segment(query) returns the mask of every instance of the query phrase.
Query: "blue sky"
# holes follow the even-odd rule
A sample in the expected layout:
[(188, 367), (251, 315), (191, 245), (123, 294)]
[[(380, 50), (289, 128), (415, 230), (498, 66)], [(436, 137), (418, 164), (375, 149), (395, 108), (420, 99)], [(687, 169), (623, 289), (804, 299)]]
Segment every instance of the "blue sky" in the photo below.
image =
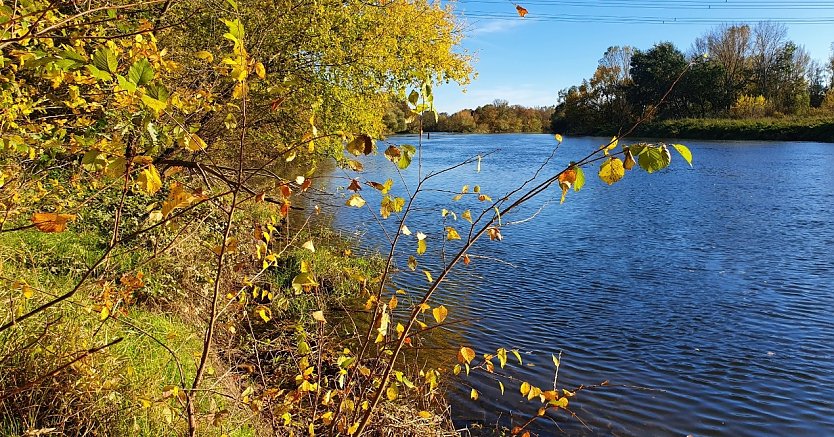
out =
[(465, 26), (467, 35), (462, 46), (475, 57), (476, 76), (464, 92), (455, 85), (437, 87), (435, 94), (435, 105), (439, 111), (450, 113), (465, 108), (473, 108), (500, 99), (527, 106), (546, 106), (555, 104), (558, 91), (591, 76), (606, 49), (613, 45), (629, 45), (645, 50), (658, 42), (671, 41), (685, 52), (696, 38), (720, 23), (754, 22), (765, 20), (782, 20), (788, 28), (788, 38), (805, 48), (813, 58), (822, 61), (828, 58), (834, 37), (834, 0), (673, 0), (663, 1), (641, 0), (518, 0), (529, 12), (525, 18), (518, 17), (513, 1), (505, 0), (458, 0), (451, 3)]

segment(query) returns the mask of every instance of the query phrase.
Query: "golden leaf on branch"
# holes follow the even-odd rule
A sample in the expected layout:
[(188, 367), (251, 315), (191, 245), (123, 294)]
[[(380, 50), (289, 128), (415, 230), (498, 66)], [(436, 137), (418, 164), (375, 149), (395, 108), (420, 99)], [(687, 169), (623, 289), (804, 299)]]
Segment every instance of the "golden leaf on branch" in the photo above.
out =
[(65, 231), (68, 222), (76, 220), (76, 216), (71, 214), (47, 213), (34, 213), (31, 220), (34, 225), (39, 231), (49, 233), (57, 233)]

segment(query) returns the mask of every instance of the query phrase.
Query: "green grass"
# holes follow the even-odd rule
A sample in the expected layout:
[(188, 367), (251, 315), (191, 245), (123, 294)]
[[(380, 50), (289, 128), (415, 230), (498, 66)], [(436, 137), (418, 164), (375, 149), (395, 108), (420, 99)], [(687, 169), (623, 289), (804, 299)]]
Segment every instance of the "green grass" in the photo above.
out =
[(791, 117), (748, 119), (688, 119), (668, 120), (647, 124), (638, 130), (637, 135), (664, 138), (739, 140), (770, 140), (834, 142), (834, 116), (810, 116), (808, 117)]

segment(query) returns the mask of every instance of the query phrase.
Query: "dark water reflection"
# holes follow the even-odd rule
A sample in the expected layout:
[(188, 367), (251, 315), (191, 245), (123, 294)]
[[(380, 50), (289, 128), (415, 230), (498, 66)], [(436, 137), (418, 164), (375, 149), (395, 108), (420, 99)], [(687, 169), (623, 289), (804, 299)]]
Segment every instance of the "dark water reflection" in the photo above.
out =
[[(834, 435), (834, 223), (834, 144), (689, 141), (696, 167), (690, 168), (677, 156), (670, 168), (658, 174), (630, 173), (624, 181), (611, 187), (604, 186), (589, 168), (587, 188), (559, 206), (556, 188), (542, 199), (551, 202), (533, 221), (503, 229), (504, 242), (482, 242), (473, 253), (498, 258), (501, 262), (478, 259), (454, 278), (438, 297), (451, 308), (450, 318), (479, 318), (455, 328), (455, 335), (484, 353), (502, 346), (518, 348), (533, 367), (514, 368), (517, 375), (545, 388), (552, 386), (553, 368), (549, 354), (563, 352), (559, 381), (564, 388), (610, 380), (611, 387), (583, 392), (571, 406), (587, 426), (562, 414), (540, 422), (534, 430), (546, 436), (561, 430), (576, 435)], [(514, 187), (548, 155), (555, 143), (550, 135), (435, 135), (424, 144), (424, 171), (438, 169), (478, 153), (501, 149), (482, 162), (482, 173), (476, 173), (474, 164), (436, 179), (431, 187), (459, 189), (464, 184), (479, 185), (494, 198)], [(519, 383), (506, 383), (508, 395), (502, 397), (494, 380), (474, 376), (468, 381), (481, 392), (479, 402), (468, 401), (468, 386), (453, 392), (453, 412), (458, 423), (508, 421), (512, 415), (530, 411), (517, 395)], [(437, 249), (443, 236), (439, 209), (464, 210), (447, 193), (427, 192), (421, 200), (424, 207), (406, 224), (429, 235), (430, 248)], [(335, 223), (343, 229), (368, 230), (368, 244), (382, 249), (384, 241), (367, 214), (341, 211)], [(570, 138), (547, 169), (554, 170), (602, 143), (603, 139)], [(368, 179), (398, 178), (390, 163), (376, 157), (365, 164)], [(397, 276), (398, 284), (413, 290), (426, 285), (420, 271)], [(505, 221), (523, 219), (542, 206), (539, 202)], [(405, 174), (408, 183), (416, 180), (416, 167)], [(393, 141), (414, 143), (414, 137), (395, 137)], [(362, 192), (372, 204), (375, 200), (368, 188)]]

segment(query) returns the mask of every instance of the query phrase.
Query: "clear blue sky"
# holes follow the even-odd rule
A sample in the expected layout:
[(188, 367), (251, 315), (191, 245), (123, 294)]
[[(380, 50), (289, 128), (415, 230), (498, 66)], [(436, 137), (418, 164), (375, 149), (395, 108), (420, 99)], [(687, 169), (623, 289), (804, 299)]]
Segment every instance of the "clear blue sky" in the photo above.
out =
[(646, 50), (658, 42), (671, 41), (684, 53), (697, 37), (719, 24), (772, 20), (784, 22), (788, 29), (788, 38), (805, 48), (813, 59), (822, 61), (828, 58), (834, 37), (834, 0), (671, 0), (663, 1), (641, 0), (517, 0), (529, 13), (524, 19), (518, 16), (514, 3), (508, 0), (458, 0), (451, 3), (467, 29), (463, 47), (474, 56), (477, 75), (463, 93), (458, 86), (439, 86), (435, 92), (435, 105), (440, 112), (452, 112), (465, 108), (473, 108), (500, 99), (526, 106), (548, 106), (556, 103), (558, 91), (591, 76), (606, 49), (613, 45), (629, 45)]

